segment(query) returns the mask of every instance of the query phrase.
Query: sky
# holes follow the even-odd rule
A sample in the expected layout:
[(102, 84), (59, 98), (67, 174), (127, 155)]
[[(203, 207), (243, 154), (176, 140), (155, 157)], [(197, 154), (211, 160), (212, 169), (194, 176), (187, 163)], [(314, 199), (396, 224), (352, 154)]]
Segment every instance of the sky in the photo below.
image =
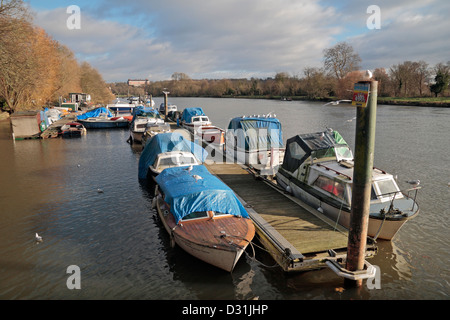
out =
[[(260, 78), (274, 77), (277, 72), (286, 72), (292, 76), (302, 77), (305, 67), (323, 67), (323, 51), (342, 41), (349, 43), (362, 58), (361, 69), (387, 68), (405, 61), (426, 61), (431, 67), (437, 63), (450, 61), (450, 0), (345, 0), (341, 1), (323, 0), (103, 0), (25, 0), (34, 14), (34, 24), (40, 26), (54, 39), (70, 48), (79, 60), (88, 62), (101, 73), (106, 82), (124, 82), (130, 79), (169, 80), (174, 72), (186, 73), (191, 79)], [(69, 9), (73, 4), (79, 8), (79, 13)], [(376, 10), (369, 10), (373, 4)]]

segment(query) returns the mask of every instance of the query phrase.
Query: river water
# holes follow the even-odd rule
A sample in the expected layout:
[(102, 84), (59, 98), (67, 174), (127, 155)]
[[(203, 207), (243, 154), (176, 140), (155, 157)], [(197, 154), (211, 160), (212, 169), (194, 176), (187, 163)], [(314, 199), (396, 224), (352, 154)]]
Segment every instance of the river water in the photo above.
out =
[[(378, 105), (374, 165), (398, 176), (400, 187), (407, 188), (405, 180), (420, 179), (422, 188), (417, 196), (421, 211), (416, 218), (406, 223), (392, 242), (378, 241), (378, 254), (369, 261), (380, 268), (379, 286), (369, 288), (365, 283), (360, 289), (343, 289), (343, 280), (327, 269), (287, 275), (274, 265), (272, 259), (262, 250), (256, 250), (256, 260), (251, 259), (252, 253), (241, 259), (232, 274), (225, 273), (190, 256), (177, 247), (171, 248), (169, 238), (151, 207), (152, 192), (138, 180), (139, 147), (131, 147), (126, 141), (129, 135), (128, 130), (90, 130), (83, 138), (12, 141), (8, 136), (8, 122), (0, 122), (0, 299), (66, 299), (235, 300), (258, 298), (262, 300), (328, 299), (419, 300), (447, 300), (450, 295), (449, 253), (450, 173), (448, 166), (450, 155), (449, 131), (450, 109)], [(275, 112), (282, 123), (284, 140), (299, 133), (315, 132), (330, 127), (340, 132), (353, 149), (356, 110), (348, 104), (322, 106), (320, 102), (195, 98), (171, 98), (170, 102), (182, 110), (186, 107), (201, 107), (216, 125), (226, 128), (231, 117)], [(81, 289), (68, 289), (67, 282), (72, 273), (67, 270), (73, 264), (80, 268)], [(35, 232), (44, 238), (39, 244), (35, 240)], [(163, 100), (155, 99), (157, 107)]]

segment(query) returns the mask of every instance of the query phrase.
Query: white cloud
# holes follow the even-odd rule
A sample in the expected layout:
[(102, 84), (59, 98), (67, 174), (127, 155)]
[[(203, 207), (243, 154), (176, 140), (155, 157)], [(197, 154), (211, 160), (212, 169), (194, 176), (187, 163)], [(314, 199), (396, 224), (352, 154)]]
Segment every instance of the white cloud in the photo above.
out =
[(173, 72), (184, 72), (193, 78), (262, 77), (272, 76), (277, 72), (287, 72), (300, 75), (305, 66), (322, 66), (323, 50), (342, 40), (347, 40), (361, 56), (364, 68), (385, 67), (407, 60), (424, 60), (431, 63), (447, 60), (442, 58), (449, 51), (449, 20), (445, 15), (449, 5), (436, 0), (401, 0), (397, 1), (379, 0), (382, 18), (381, 30), (367, 30), (366, 25), (368, 3), (352, 0), (342, 2), (310, 0), (221, 0), (207, 1), (197, 0), (183, 1), (179, 0), (149, 1), (139, 0), (129, 1), (109, 0), (81, 5), (81, 30), (70, 30), (65, 26), (68, 15), (64, 8), (38, 12), (36, 22), (57, 40), (71, 48), (81, 60), (87, 60), (102, 73), (106, 81), (123, 81), (131, 77), (135, 78), (152, 76), (151, 80), (169, 79)]

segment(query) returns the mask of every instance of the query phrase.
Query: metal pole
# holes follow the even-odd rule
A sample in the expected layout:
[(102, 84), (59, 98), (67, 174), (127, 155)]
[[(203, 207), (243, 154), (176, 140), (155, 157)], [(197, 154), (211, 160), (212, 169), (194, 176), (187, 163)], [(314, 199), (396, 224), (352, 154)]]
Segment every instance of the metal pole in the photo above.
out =
[[(350, 271), (364, 270), (365, 253), (367, 238), (369, 215), (374, 152), (375, 138), (377, 95), (377, 81), (372, 80), (358, 82), (358, 84), (369, 84), (370, 86), (367, 104), (365, 107), (357, 107), (357, 114), (355, 136), (355, 158), (353, 178), (352, 197), (352, 205), (348, 239), (347, 256), (347, 262), (346, 269)], [(362, 280), (353, 280), (345, 279), (345, 284), (348, 286), (358, 287), (362, 285)]]

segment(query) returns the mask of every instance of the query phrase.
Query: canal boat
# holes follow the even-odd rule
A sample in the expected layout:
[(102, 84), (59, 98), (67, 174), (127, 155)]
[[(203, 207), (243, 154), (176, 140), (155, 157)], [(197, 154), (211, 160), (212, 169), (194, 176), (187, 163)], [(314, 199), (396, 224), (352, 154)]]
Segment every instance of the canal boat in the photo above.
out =
[(130, 120), (131, 120), (131, 116), (114, 116), (111, 111), (104, 107), (100, 107), (77, 116), (77, 122), (81, 123), (85, 128), (90, 129), (97, 129), (120, 128), (127, 128)]
[(235, 159), (239, 163), (244, 164), (254, 169), (261, 175), (273, 176), (276, 172), (283, 160), (285, 151), (282, 134), (282, 127), (280, 122), (275, 115), (258, 115), (237, 117), (230, 120), (226, 133), (226, 146), (225, 150), (227, 158)]
[(165, 230), (169, 233), (172, 245), (177, 245), (193, 256), (205, 262), (228, 272), (232, 272), (236, 264), (255, 235), (255, 228), (246, 211), (232, 190), (219, 179), (213, 175), (202, 165), (191, 167), (175, 167), (164, 170), (156, 179), (157, 185), (154, 203)]
[(140, 106), (133, 109), (133, 116), (132, 120), (130, 124), (130, 142), (133, 143), (137, 142), (138, 143), (142, 143), (142, 138), (148, 127), (153, 125), (160, 124), (164, 124), (164, 120), (161, 117), (158, 111), (154, 109), (149, 107)]
[(196, 129), (202, 126), (211, 126), (212, 124), (209, 118), (205, 114), (202, 108), (198, 107), (194, 107), (196, 108), (185, 108), (181, 116), (180, 122), (182, 127), (192, 132), (196, 131)]
[[(297, 135), (287, 140), (284, 160), (276, 175), (276, 182), (283, 188), (308, 204), (322, 212), (332, 220), (348, 229), (350, 221), (354, 162), (351, 149), (339, 133), (330, 129), (320, 132)], [(419, 187), (404, 190), (400, 190), (392, 174), (374, 167), (372, 173), (372, 183), (369, 222), (368, 229), (368, 236), (377, 239), (391, 240), (406, 221), (416, 216), (420, 210), (415, 200)]]
[(146, 179), (150, 182), (155, 181), (155, 177), (159, 175), (166, 168), (182, 166), (195, 166), (204, 162), (208, 154), (207, 151), (200, 146), (187, 139), (181, 134), (177, 132), (170, 132), (168, 133), (161, 133), (154, 136), (146, 143), (139, 160), (139, 179)]
[(64, 124), (60, 129), (60, 135), (64, 138), (76, 138), (86, 134), (86, 129), (81, 123), (77, 122), (71, 122)]

